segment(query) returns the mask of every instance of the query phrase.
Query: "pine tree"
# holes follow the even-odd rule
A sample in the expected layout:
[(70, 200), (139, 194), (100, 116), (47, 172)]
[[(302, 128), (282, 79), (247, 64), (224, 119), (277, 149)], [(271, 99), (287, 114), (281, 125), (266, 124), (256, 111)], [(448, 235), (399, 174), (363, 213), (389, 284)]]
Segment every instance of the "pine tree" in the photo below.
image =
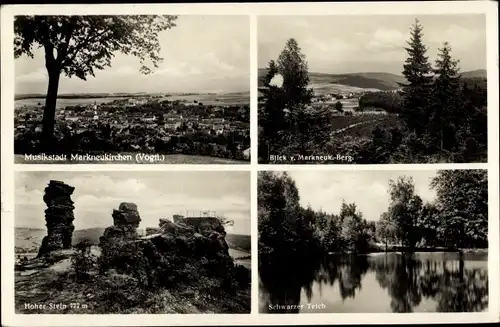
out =
[(461, 120), (465, 113), (460, 112), (462, 107), (460, 104), (461, 92), (459, 70), (457, 60), (453, 60), (451, 56), (451, 48), (448, 42), (444, 42), (443, 48), (439, 48), (438, 58), (435, 63), (435, 67), (434, 72), (436, 76), (432, 94), (432, 102), (430, 110), (429, 132), (434, 140), (436, 140), (441, 150), (446, 149), (451, 149), (456, 143), (456, 138), (457, 130), (461, 125)]
[(411, 30), (411, 37), (408, 43), (409, 47), (405, 47), (408, 57), (405, 62), (402, 74), (406, 77), (408, 83), (401, 84), (402, 88), (403, 102), (404, 103), (402, 115), (408, 127), (418, 135), (422, 135), (427, 125), (428, 115), (428, 103), (430, 91), (430, 87), (432, 84), (432, 75), (431, 77), (432, 68), (426, 55), (427, 49), (422, 41), (423, 35), (423, 29), (417, 18)]

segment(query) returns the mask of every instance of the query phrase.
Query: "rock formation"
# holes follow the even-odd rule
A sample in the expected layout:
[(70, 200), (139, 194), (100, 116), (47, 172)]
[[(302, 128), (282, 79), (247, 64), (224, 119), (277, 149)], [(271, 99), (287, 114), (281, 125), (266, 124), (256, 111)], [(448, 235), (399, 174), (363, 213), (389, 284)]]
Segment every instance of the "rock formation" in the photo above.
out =
[(115, 240), (133, 240), (138, 238), (137, 229), (140, 223), (141, 219), (136, 204), (132, 203), (128, 203), (123, 202), (119, 206), (118, 210), (114, 209), (112, 214), (113, 220), (113, 226), (106, 228), (103, 235), (100, 239), (101, 243), (109, 242)]
[(111, 230), (115, 230), (116, 226), (108, 228), (101, 239), (101, 247), (107, 261), (106, 269), (111, 268), (135, 276), (147, 287), (176, 287), (180, 285), (199, 284), (201, 280), (211, 280), (215, 288), (231, 289), (235, 266), (233, 260), (230, 256), (225, 238), (226, 232), (218, 219), (206, 217), (188, 219), (177, 219), (176, 223), (168, 219), (160, 219), (158, 228), (148, 228), (145, 236), (134, 239), (126, 239), (120, 235), (120, 242), (103, 241), (111, 239)]
[(68, 185), (60, 181), (51, 180), (45, 189), (45, 193), (43, 199), (48, 208), (45, 211), (45, 215), (47, 230), (47, 236), (44, 237), (38, 255), (39, 257), (51, 251), (70, 248), (72, 243), (72, 235), (74, 228), (73, 222), (74, 218), (73, 209), (74, 211), (73, 201), (71, 200), (71, 196), (74, 191), (74, 187)]

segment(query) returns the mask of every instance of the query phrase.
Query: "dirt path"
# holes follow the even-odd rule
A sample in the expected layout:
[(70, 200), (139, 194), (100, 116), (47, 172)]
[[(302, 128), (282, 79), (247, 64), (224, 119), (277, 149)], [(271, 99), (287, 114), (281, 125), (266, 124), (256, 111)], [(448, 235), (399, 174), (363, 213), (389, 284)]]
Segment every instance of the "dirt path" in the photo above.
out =
[(384, 120), (382, 119), (374, 119), (376, 120), (372, 120), (360, 122), (352, 124), (340, 129), (334, 130), (331, 134), (332, 136), (346, 131), (360, 125), (374, 123)]

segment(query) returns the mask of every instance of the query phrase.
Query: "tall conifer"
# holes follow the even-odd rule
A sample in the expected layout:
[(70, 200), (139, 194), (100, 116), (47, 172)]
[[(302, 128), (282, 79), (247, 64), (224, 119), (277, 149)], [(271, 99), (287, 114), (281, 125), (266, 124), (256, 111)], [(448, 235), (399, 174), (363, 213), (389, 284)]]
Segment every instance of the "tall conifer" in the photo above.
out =
[(460, 104), (461, 92), (459, 71), (458, 64), (460, 62), (451, 58), (451, 47), (446, 41), (439, 50), (438, 57), (435, 63), (435, 67), (434, 72), (436, 77), (433, 89), (431, 110), (429, 120), (429, 132), (440, 148), (441, 149), (451, 149), (456, 143), (456, 138), (457, 130), (461, 125), (461, 121), (464, 114), (460, 112), (461, 107)]
[(427, 49), (423, 43), (423, 28), (417, 18), (411, 30), (411, 37), (406, 48), (408, 56), (405, 62), (402, 74), (406, 77), (407, 83), (402, 84), (402, 93), (404, 101), (404, 105), (402, 113), (403, 118), (406, 122), (409, 128), (414, 131), (419, 135), (423, 134), (427, 126), (428, 114), (428, 109), (430, 90), (432, 83), (432, 68), (426, 55)]

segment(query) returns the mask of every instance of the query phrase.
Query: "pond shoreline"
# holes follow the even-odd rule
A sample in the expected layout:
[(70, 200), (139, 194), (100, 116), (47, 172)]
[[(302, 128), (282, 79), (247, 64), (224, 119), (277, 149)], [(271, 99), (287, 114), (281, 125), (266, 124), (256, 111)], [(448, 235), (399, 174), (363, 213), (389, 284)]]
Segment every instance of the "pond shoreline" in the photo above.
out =
[(484, 253), (488, 253), (488, 248), (480, 249), (481, 248), (473, 249), (466, 248), (462, 249), (442, 248), (415, 248), (412, 250), (406, 247), (393, 247), (386, 250), (384, 249), (373, 250), (368, 252), (361, 253), (351, 252), (329, 252), (325, 254), (330, 255), (340, 255), (344, 254), (361, 255), (365, 255), (385, 253), (403, 253), (407, 254), (416, 253), (435, 253), (439, 252), (452, 253), (477, 253), (479, 254)]

